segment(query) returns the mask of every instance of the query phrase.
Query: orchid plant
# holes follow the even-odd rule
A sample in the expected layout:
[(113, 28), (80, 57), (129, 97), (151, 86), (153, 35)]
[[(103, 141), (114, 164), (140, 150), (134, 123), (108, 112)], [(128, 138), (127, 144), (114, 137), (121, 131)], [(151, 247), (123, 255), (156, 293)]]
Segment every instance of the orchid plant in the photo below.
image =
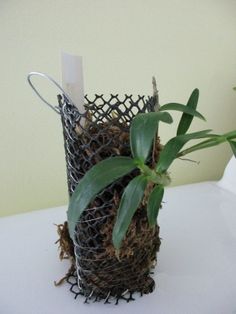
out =
[[(154, 227), (156, 223), (158, 214), (162, 201), (165, 187), (170, 184), (170, 177), (168, 173), (169, 168), (176, 158), (179, 158), (195, 151), (218, 145), (225, 142), (229, 143), (236, 158), (236, 130), (226, 133), (222, 135), (212, 134), (210, 129), (200, 131), (191, 133), (187, 133), (193, 119), (195, 117), (206, 120), (196, 109), (199, 96), (199, 89), (194, 89), (186, 105), (178, 103), (169, 103), (158, 107), (156, 112), (145, 113), (137, 114), (132, 121), (130, 128), (130, 145), (132, 157), (118, 156), (108, 158), (96, 164), (90, 169), (79, 183), (71, 197), (68, 212), (68, 225), (71, 238), (73, 239), (75, 231), (76, 225), (82, 213), (93, 199), (106, 187), (118, 179), (129, 173), (135, 169), (139, 169), (139, 174), (130, 181), (124, 190), (117, 213), (116, 221), (113, 230), (112, 240), (116, 251), (119, 251), (122, 241), (125, 236), (133, 216), (143, 200), (144, 192), (150, 182), (152, 187), (147, 200), (147, 215), (150, 228)], [(151, 168), (147, 162), (155, 139), (157, 135), (159, 123), (164, 123), (171, 124), (173, 120), (169, 112), (173, 110), (183, 112), (178, 125), (176, 136), (172, 138), (163, 146), (158, 159)], [(202, 140), (196, 144), (185, 149), (182, 148), (191, 140)]]

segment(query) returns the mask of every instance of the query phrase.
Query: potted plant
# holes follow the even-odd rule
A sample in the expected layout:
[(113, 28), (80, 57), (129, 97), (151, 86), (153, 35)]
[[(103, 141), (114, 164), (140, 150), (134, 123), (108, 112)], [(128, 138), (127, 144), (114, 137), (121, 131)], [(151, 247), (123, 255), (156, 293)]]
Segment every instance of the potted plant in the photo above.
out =
[[(67, 216), (67, 222), (57, 227), (60, 237), (61, 258), (70, 258), (72, 263), (71, 269), (65, 277), (70, 281), (71, 275), (76, 277), (76, 282), (71, 282), (75, 295), (81, 294), (86, 297), (86, 302), (90, 299), (109, 301), (111, 298), (131, 300), (134, 292), (147, 293), (152, 292), (154, 288), (154, 282), (150, 275), (151, 270), (156, 262), (156, 254), (160, 247), (159, 228), (157, 221), (158, 214), (161, 207), (165, 187), (170, 184), (169, 167), (175, 160), (197, 150), (208, 148), (225, 142), (229, 143), (236, 157), (236, 130), (222, 135), (212, 134), (210, 129), (189, 133), (189, 128), (194, 117), (206, 120), (196, 109), (199, 96), (199, 90), (195, 88), (186, 104), (170, 103), (160, 106), (155, 81), (153, 79), (154, 95), (144, 102), (144, 107), (135, 115), (127, 108), (126, 103), (121, 101), (115, 96), (117, 103), (105, 110), (106, 103), (99, 107), (95, 103), (88, 101), (86, 114), (82, 118), (77, 116), (76, 122), (73, 126), (73, 136), (66, 131), (66, 119), (63, 119), (65, 143), (66, 150), (70, 152), (67, 156), (68, 181), (73, 188), (68, 190), (71, 196)], [(160, 144), (158, 128), (159, 123), (171, 124), (173, 120), (169, 112), (173, 110), (182, 112), (175, 137), (171, 138), (165, 145)], [(194, 140), (201, 140), (196, 144), (184, 149), (185, 144)], [(85, 156), (81, 163), (81, 154), (74, 157), (79, 146)], [(131, 107), (137, 109), (137, 103), (128, 97)], [(60, 107), (63, 111), (63, 98), (59, 97)], [(98, 112), (99, 108), (103, 111), (93, 123)], [(124, 120), (125, 115), (130, 119)], [(71, 113), (71, 106), (67, 114)], [(78, 175), (75, 179), (74, 172)], [(119, 109), (123, 106), (124, 110)]]

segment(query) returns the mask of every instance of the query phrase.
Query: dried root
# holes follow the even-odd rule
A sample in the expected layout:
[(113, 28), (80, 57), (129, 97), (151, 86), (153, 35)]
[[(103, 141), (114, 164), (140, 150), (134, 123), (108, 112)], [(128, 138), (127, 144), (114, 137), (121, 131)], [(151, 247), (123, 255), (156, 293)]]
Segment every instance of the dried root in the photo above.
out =
[(75, 266), (75, 262), (74, 247), (73, 242), (70, 237), (69, 235), (68, 226), (67, 222), (64, 222), (64, 224), (55, 225), (57, 226), (57, 232), (59, 236), (59, 238), (55, 243), (55, 244), (59, 243), (59, 252), (60, 250), (59, 256), (60, 260), (69, 259), (71, 263), (70, 269), (68, 271), (65, 276), (56, 282), (55, 280), (53, 285), (58, 286), (64, 283), (74, 272), (76, 268)]

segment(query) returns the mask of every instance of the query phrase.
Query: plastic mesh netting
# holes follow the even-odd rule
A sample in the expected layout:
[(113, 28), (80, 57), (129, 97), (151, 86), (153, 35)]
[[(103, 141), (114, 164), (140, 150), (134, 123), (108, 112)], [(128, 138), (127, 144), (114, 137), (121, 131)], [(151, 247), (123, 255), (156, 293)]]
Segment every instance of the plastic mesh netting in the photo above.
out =
[[(85, 296), (86, 302), (91, 299), (109, 302), (110, 298), (131, 300), (133, 292), (148, 293), (154, 289), (154, 282), (150, 275), (150, 271), (156, 260), (156, 253), (160, 247), (159, 226), (149, 229), (144, 201), (135, 214), (122, 245), (118, 259), (112, 244), (112, 231), (120, 199), (124, 189), (128, 183), (137, 173), (133, 171), (128, 175), (116, 181), (99, 194), (83, 213), (76, 226), (74, 248), (76, 263), (76, 273), (67, 280), (71, 285), (71, 290), (76, 296), (80, 294)], [(130, 122), (137, 113), (154, 111), (154, 101), (152, 97), (139, 96), (134, 100), (132, 96), (125, 95), (122, 100), (116, 95), (112, 95), (106, 100), (103, 96), (95, 95), (94, 99), (90, 100), (85, 96), (85, 104), (86, 112), (82, 114), (78, 112), (77, 108), (68, 102), (65, 97), (59, 96), (59, 103), (63, 128), (67, 168), (68, 188), (70, 196), (85, 173), (94, 165), (107, 157), (120, 155), (125, 156), (130, 156), (129, 135)], [(153, 162), (150, 155), (149, 163)], [(156, 155), (160, 146), (156, 145), (157, 149)]]

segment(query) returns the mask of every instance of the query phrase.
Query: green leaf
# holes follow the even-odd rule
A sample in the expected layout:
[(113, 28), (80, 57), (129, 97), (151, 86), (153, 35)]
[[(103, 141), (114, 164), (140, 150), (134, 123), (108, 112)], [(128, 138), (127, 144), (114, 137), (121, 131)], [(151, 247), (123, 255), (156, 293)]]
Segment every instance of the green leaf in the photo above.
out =
[(161, 204), (163, 198), (164, 192), (164, 187), (161, 185), (157, 185), (153, 190), (150, 195), (148, 200), (147, 209), (147, 214), (150, 227), (151, 227), (155, 226), (157, 219), (157, 218)]
[(172, 118), (170, 114), (166, 112), (149, 112), (151, 113), (138, 114), (133, 120), (131, 125), (130, 134), (130, 141), (132, 154), (135, 159), (144, 164), (150, 152), (151, 147), (158, 128), (159, 121), (161, 121), (169, 124), (173, 122)]
[(74, 238), (74, 233), (75, 227), (83, 211), (96, 196), (100, 192), (107, 186), (119, 178), (127, 174), (131, 171), (136, 168), (134, 161), (128, 157), (121, 157), (112, 157), (104, 160), (100, 162), (91, 168), (85, 175), (77, 186), (74, 192), (71, 197), (67, 213), (69, 232), (72, 239)]
[(160, 111), (171, 110), (179, 111), (184, 113), (185, 115), (186, 113), (186, 117), (188, 116), (197, 117), (205, 121), (206, 119), (205, 120), (204, 116), (194, 109), (185, 105), (177, 103), (169, 103), (162, 106), (161, 105)]
[[(189, 115), (188, 113), (183, 113), (183, 114), (180, 120), (177, 130), (177, 135), (185, 134), (189, 128), (193, 119), (193, 115)], [(191, 108), (195, 110), (197, 106), (199, 95), (199, 91), (198, 89), (194, 89), (188, 101), (186, 106), (187, 108)]]
[(236, 130), (232, 130), (234, 131), (231, 131), (223, 135), (223, 136), (227, 138), (227, 140), (231, 140), (236, 139)]
[[(178, 153), (177, 157), (181, 157), (185, 155), (193, 152), (199, 150), (215, 146), (223, 143), (227, 141), (229, 142), (234, 153), (233, 147), (234, 149), (234, 141), (231, 140), (236, 139), (236, 130), (233, 131), (229, 132), (222, 135), (211, 134), (207, 134), (206, 137), (209, 137), (209, 139), (192, 146)], [(233, 142), (232, 144), (230, 143)]]
[[(181, 157), (192, 152), (203, 149), (218, 145), (218, 144), (222, 143), (222, 140), (220, 136), (218, 135), (217, 135), (213, 137), (210, 137), (210, 139), (204, 141), (190, 147), (178, 153), (177, 157)], [(225, 138), (224, 141), (226, 140)]]
[(230, 139), (229, 143), (233, 152), (233, 153), (236, 159), (236, 142), (231, 140)]
[(130, 181), (125, 189), (121, 199), (117, 215), (117, 218), (113, 230), (113, 234), (112, 236), (114, 247), (118, 250), (120, 247), (123, 239), (131, 222), (133, 216), (139, 205), (142, 200), (145, 189), (147, 185), (148, 179), (143, 175), (139, 175)]
[(177, 156), (179, 152), (186, 143), (190, 140), (202, 138), (207, 136), (207, 133), (211, 131), (212, 130), (203, 130), (205, 131), (201, 131), (187, 134), (179, 135), (169, 140), (167, 143), (164, 147), (160, 154), (160, 157), (156, 167), (157, 172), (162, 172), (166, 171)]

